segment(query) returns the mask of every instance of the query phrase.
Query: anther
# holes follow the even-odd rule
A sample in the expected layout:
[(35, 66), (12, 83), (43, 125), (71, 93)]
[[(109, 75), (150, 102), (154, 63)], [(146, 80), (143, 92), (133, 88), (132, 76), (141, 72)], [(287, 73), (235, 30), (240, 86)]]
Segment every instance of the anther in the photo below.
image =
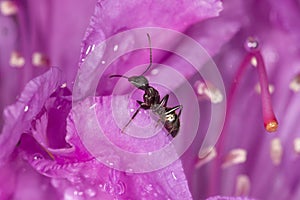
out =
[[(274, 93), (275, 89), (274, 85), (270, 84), (269, 83), (268, 90), (269, 88), (269, 93), (272, 94)], [(255, 91), (259, 94), (261, 94), (261, 90), (260, 85), (258, 82), (255, 86)]]
[(241, 174), (243, 175), (238, 175), (236, 181), (236, 190), (235, 195), (238, 196), (248, 196), (250, 192), (250, 189), (251, 185), (249, 177), (246, 175)]
[(227, 155), (225, 159), (223, 165), (222, 163), (222, 168), (226, 168), (233, 165), (242, 163), (246, 162), (247, 158), (247, 151), (243, 149), (234, 149), (230, 151)]
[[(199, 160), (198, 161), (195, 166), (195, 168), (200, 168), (200, 167), (214, 159), (217, 155), (216, 149), (213, 147), (211, 147), (209, 148), (199, 152), (198, 157)], [(202, 155), (205, 154), (205, 156)]]
[(299, 92), (300, 90), (300, 74), (299, 74), (295, 76), (290, 83), (289, 86), (290, 89), (295, 92)]
[(300, 138), (296, 138), (295, 140), (294, 138), (294, 150), (296, 154), (300, 154)]
[(18, 8), (15, 2), (14, 1), (10, 1), (7, 0), (0, 2), (0, 9), (1, 13), (5, 16), (8, 16), (16, 14), (18, 10)]
[(195, 84), (195, 86), (197, 93), (200, 97), (204, 97), (208, 98), (211, 102), (215, 104), (219, 103), (223, 101), (223, 96), (219, 89), (215, 87), (211, 84), (206, 85), (206, 84), (200, 81), (196, 81)]
[(270, 154), (270, 155), (274, 165), (279, 165), (281, 163), (283, 151), (280, 139), (279, 138), (275, 138), (271, 141)]
[(19, 68), (23, 67), (25, 63), (25, 58), (18, 52), (14, 51), (11, 53), (10, 62), (9, 60), (10, 66)]
[(34, 54), (33, 52), (32, 59), (32, 64), (37, 67), (44, 66), (49, 66), (50, 63), (48, 58), (43, 54), (39, 52), (35, 52)]

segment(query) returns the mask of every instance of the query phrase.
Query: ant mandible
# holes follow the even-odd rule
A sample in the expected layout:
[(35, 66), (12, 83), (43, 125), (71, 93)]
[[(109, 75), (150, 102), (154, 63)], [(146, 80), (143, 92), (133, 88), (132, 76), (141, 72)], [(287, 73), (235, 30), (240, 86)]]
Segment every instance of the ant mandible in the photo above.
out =
[[(158, 91), (150, 85), (147, 79), (144, 75), (150, 68), (152, 65), (152, 54), (151, 39), (149, 34), (147, 33), (148, 40), (149, 44), (150, 54), (150, 64), (142, 74), (138, 76), (127, 77), (122, 75), (112, 75), (108, 78), (118, 77), (125, 78), (133, 85), (139, 89), (145, 91), (143, 98), (144, 102), (137, 100), (137, 103), (140, 105), (129, 121), (122, 130), (122, 133), (130, 123), (136, 116), (141, 109), (148, 110), (150, 109), (153, 113), (160, 117), (157, 123), (162, 122), (165, 128), (173, 138), (178, 134), (180, 126), (180, 117), (183, 106), (179, 105), (174, 107), (167, 107), (167, 103), (169, 98), (169, 94), (165, 95), (161, 100), (160, 95)], [(174, 111), (179, 110), (178, 114)]]

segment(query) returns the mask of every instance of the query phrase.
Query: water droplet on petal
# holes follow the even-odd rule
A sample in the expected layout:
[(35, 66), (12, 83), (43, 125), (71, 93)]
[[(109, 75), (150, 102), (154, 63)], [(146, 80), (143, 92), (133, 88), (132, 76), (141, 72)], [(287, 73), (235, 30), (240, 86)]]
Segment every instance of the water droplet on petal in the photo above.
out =
[(110, 194), (114, 194), (114, 189), (110, 183), (105, 183), (103, 187), (104, 191), (108, 192)]
[(90, 188), (89, 188), (85, 190), (85, 194), (89, 197), (95, 197), (97, 193), (96, 192), (94, 189)]
[(250, 52), (253, 52), (259, 50), (259, 43), (256, 38), (252, 37), (248, 37), (245, 42), (245, 49)]
[(27, 104), (24, 108), (24, 112), (28, 112), (29, 108), (29, 106)]
[(90, 44), (86, 50), (85, 54), (87, 55), (94, 50), (95, 46), (95, 44), (91, 45)]
[(153, 190), (153, 185), (151, 184), (149, 184), (145, 186), (145, 191), (149, 193)]
[(33, 160), (41, 160), (45, 158), (39, 153), (37, 153), (33, 155)]
[(121, 195), (125, 193), (125, 183), (124, 183), (121, 181), (120, 181), (116, 184), (115, 189), (115, 193), (119, 195)]
[(171, 173), (173, 178), (175, 179), (173, 180), (177, 180), (177, 177), (173, 171)]
[(106, 64), (106, 61), (102, 60), (101, 62), (103, 65)]
[(113, 49), (114, 53), (115, 52), (118, 50), (119, 46), (117, 45), (115, 45)]

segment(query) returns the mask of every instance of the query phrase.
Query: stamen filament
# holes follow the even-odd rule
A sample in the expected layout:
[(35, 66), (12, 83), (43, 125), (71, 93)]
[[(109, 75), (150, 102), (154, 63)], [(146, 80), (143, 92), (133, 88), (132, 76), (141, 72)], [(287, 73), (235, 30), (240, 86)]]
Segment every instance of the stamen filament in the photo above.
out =
[(261, 92), (262, 110), (265, 129), (269, 132), (274, 132), (277, 130), (278, 126), (278, 122), (275, 116), (272, 105), (271, 98), (269, 90), (269, 84), (265, 66), (263, 58), (259, 50), (255, 52), (251, 53), (257, 60), (257, 67)]

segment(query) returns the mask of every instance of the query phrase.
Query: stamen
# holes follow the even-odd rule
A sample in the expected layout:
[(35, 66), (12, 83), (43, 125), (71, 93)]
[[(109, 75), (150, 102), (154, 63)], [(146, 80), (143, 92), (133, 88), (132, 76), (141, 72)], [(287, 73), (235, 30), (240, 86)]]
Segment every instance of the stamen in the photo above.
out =
[(23, 67), (25, 63), (25, 59), (19, 52), (15, 51), (14, 50), (11, 54), (10, 60), (9, 62), (11, 67), (15, 67), (19, 68)]
[(15, 2), (6, 0), (1, 2), (0, 3), (0, 9), (1, 13), (5, 16), (8, 16), (16, 14), (18, 10), (18, 8)]
[(300, 90), (300, 74), (299, 74), (295, 76), (289, 85), (289, 87), (292, 91), (297, 92), (299, 92)]
[[(196, 169), (199, 168), (205, 164), (209, 162), (217, 156), (216, 148), (212, 147), (211, 148), (199, 152), (198, 157), (199, 159), (195, 166)], [(206, 156), (203, 157), (203, 154), (206, 153)]]
[(274, 132), (277, 130), (278, 126), (278, 122), (274, 114), (272, 106), (271, 98), (269, 90), (269, 87), (267, 75), (263, 58), (260, 52), (259, 51), (254, 53), (253, 53), (256, 58), (258, 62), (258, 66), (257, 67), (260, 85), (261, 91), (261, 97), (262, 105), (263, 117), (265, 128), (268, 132)]
[(279, 138), (274, 138), (271, 142), (270, 155), (274, 165), (279, 165), (281, 163), (283, 150), (282, 147), (281, 142)]
[(246, 175), (238, 175), (237, 179), (236, 180), (236, 190), (235, 195), (238, 196), (248, 196), (250, 192), (250, 187), (251, 185), (249, 177)]
[(226, 168), (236, 164), (238, 164), (246, 162), (247, 158), (247, 151), (243, 149), (234, 149), (230, 151), (227, 155), (225, 159), (223, 165), (222, 163), (222, 168)]
[(242, 63), (236, 76), (237, 77), (233, 86), (231, 90), (231, 95), (233, 94), (236, 88), (237, 83), (239, 82), (244, 72), (246, 67), (250, 64), (253, 66), (257, 67), (257, 68), (259, 79), (261, 95), (262, 106), (263, 118), (265, 129), (269, 132), (274, 132), (277, 130), (278, 126), (278, 122), (274, 114), (272, 106), (269, 88), (268, 80), (264, 62), (263, 58), (260, 52), (259, 43), (254, 37), (248, 37), (245, 43), (245, 47), (248, 52), (249, 52), (246, 56)]

